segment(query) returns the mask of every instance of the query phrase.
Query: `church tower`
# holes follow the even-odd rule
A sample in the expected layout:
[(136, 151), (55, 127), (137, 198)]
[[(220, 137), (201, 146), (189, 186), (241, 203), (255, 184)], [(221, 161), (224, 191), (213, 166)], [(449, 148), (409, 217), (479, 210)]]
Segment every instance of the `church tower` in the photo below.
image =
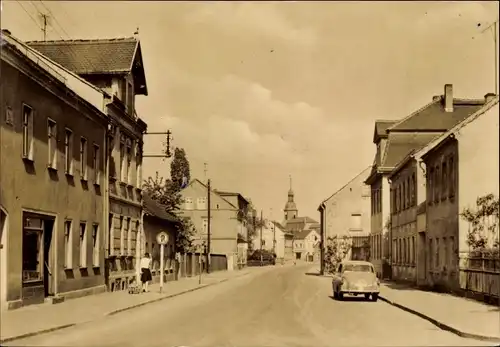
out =
[(295, 202), (294, 201), (294, 193), (292, 189), (292, 179), (290, 174), (290, 188), (288, 192), (288, 200), (285, 206), (284, 212), (285, 218), (285, 223), (290, 220), (298, 217), (298, 210)]

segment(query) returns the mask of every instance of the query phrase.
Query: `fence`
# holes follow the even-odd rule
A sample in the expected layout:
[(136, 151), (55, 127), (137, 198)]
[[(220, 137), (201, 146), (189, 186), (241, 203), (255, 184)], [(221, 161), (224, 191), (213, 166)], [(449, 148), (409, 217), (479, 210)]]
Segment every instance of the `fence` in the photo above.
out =
[(479, 294), (485, 295), (492, 298), (500, 298), (500, 258), (491, 256), (479, 255), (475, 255), (473, 256), (465, 257), (461, 259), (460, 273), (459, 280), (461, 289)]
[[(195, 276), (200, 274), (200, 268), (202, 272), (206, 272), (206, 255), (202, 253), (187, 253), (182, 255), (181, 256), (178, 266), (178, 277), (190, 277)], [(226, 255), (216, 254), (211, 254), (210, 256), (211, 272), (224, 271), (228, 269), (227, 263), (227, 259)], [(200, 262), (200, 255), (201, 257), (201, 265)]]

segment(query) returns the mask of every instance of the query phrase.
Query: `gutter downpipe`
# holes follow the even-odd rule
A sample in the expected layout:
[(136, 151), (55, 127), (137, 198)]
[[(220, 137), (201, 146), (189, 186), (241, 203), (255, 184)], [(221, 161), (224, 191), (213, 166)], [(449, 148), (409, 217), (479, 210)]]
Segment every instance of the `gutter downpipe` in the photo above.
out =
[(105, 230), (107, 231), (105, 237), (105, 251), (107, 251), (104, 256), (105, 274), (105, 283), (108, 291), (110, 288), (110, 284), (109, 282), (110, 274), (109, 257), (111, 253), (111, 238), (110, 240), (111, 233), (109, 219), (109, 178), (109, 159), (113, 152), (110, 153), (109, 133), (112, 128), (109, 123), (107, 130), (105, 134), (105, 147), (104, 151), (105, 155), (105, 171), (103, 179), (104, 179), (104, 203), (103, 201), (104, 209), (104, 213), (103, 217)]

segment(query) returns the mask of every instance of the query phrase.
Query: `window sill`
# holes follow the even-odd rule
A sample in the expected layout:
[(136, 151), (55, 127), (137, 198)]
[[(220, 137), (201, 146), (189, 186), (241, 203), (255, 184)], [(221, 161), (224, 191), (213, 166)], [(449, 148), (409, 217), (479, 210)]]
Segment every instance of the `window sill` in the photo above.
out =
[(47, 165), (47, 170), (51, 172), (57, 172), (58, 170), (57, 168), (50, 165)]
[(23, 155), (22, 160), (27, 163), (32, 164), (34, 163), (34, 159), (33, 159), (29, 157), (24, 156)]
[(69, 267), (65, 266), (63, 269), (65, 270), (63, 271), (72, 271), (73, 269), (73, 267)]
[(94, 269), (100, 269), (100, 265), (97, 265), (95, 264), (91, 267)]
[(132, 184), (128, 183), (127, 186), (127, 188), (133, 189), (134, 187)]
[(82, 270), (87, 270), (88, 267), (86, 266), (79, 266), (79, 269)]
[(88, 183), (88, 179), (84, 178), (82, 178), (79, 180), (83, 183)]
[(109, 176), (109, 181), (114, 182), (118, 181), (117, 180), (117, 178), (113, 176)]
[(127, 183), (122, 181), (121, 180), (119, 184), (122, 186), (125, 187), (127, 186)]
[(74, 177), (73, 173), (67, 172), (65, 172), (65, 176), (68, 177), (73, 178)]
[(100, 187), (101, 183), (100, 185), (100, 182), (96, 181), (94, 181), (93, 185), (97, 187)]

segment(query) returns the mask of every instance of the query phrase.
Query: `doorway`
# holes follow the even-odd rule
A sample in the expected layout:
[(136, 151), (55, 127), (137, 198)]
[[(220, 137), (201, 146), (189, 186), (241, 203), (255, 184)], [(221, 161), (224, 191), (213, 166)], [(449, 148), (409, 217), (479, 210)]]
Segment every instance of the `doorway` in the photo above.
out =
[(45, 220), (43, 226), (43, 252), (44, 272), (43, 276), (44, 282), (44, 293), (45, 297), (52, 296), (54, 295), (54, 274), (53, 270), (54, 268), (53, 263), (52, 250), (53, 246), (52, 242), (54, 231), (53, 233), (54, 225), (54, 220)]
[(0, 207), (0, 302), (2, 309), (7, 299), (7, 272), (8, 271), (7, 264), (7, 230), (8, 228), (7, 215)]

